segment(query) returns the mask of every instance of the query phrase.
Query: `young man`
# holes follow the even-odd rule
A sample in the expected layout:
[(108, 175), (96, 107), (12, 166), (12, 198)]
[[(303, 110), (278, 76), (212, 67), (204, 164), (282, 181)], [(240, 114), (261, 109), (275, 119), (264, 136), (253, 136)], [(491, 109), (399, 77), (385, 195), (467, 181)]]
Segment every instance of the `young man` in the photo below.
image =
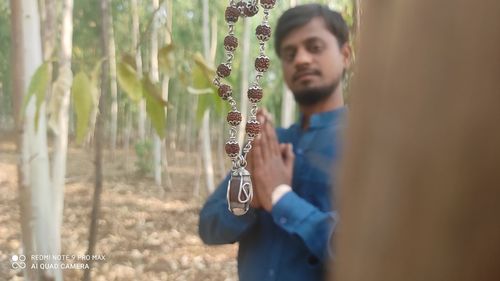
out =
[(252, 174), (255, 195), (250, 210), (244, 216), (235, 216), (228, 211), (226, 200), (227, 177), (207, 201), (200, 213), (199, 233), (203, 241), (208, 244), (222, 244), (239, 242), (238, 269), (240, 281), (273, 280), (324, 280), (327, 262), (332, 253), (330, 244), (335, 228), (337, 216), (333, 205), (332, 168), (338, 157), (338, 139), (342, 126), (344, 112), (342, 90), (342, 76), (349, 63), (351, 54), (348, 39), (348, 28), (341, 15), (321, 5), (309, 4), (291, 8), (280, 17), (275, 33), (275, 49), (280, 58), (286, 83), (293, 93), (301, 114), (299, 122), (286, 129), (274, 129), (266, 114), (259, 114), (262, 130), (248, 156), (248, 169)]

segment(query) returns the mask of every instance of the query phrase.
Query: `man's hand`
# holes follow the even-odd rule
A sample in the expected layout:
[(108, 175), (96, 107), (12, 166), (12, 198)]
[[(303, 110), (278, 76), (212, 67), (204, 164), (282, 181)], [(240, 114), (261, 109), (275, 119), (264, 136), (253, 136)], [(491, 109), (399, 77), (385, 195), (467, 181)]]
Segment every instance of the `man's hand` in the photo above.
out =
[(258, 192), (258, 188), (256, 187), (256, 183), (254, 175), (254, 167), (253, 154), (251, 149), (247, 156), (247, 170), (250, 172), (251, 176), (252, 183), (253, 189), (253, 198), (250, 204), (250, 207), (255, 208), (262, 208), (262, 206), (260, 202), (259, 197), (257, 194)]
[(270, 212), (272, 208), (272, 194), (275, 188), (281, 184), (291, 185), (291, 182), (293, 170), (294, 156), (291, 144), (279, 144), (273, 125), (268, 118), (268, 114), (264, 111), (260, 111), (257, 117), (261, 125), (261, 135), (257, 137), (253, 143), (253, 147), (248, 156), (249, 171), (251, 171), (254, 190), (254, 199), (251, 206), (261, 207)]

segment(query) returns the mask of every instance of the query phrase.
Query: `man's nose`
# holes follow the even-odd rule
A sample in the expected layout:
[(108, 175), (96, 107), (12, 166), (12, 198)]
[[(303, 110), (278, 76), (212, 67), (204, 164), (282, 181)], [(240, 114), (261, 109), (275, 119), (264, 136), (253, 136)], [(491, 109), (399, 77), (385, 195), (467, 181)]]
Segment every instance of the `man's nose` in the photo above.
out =
[(301, 66), (310, 64), (312, 61), (312, 57), (310, 53), (304, 48), (299, 48), (297, 51), (295, 58), (294, 63), (296, 67), (301, 67)]

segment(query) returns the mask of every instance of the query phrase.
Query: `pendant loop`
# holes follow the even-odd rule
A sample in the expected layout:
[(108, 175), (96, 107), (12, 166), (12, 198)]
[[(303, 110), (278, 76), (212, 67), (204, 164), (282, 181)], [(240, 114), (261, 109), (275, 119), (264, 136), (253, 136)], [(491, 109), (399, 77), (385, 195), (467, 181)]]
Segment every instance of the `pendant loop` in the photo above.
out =
[(240, 216), (246, 214), (250, 206), (250, 203), (253, 197), (253, 191), (251, 179), (250, 174), (247, 170), (243, 168), (238, 169), (233, 171), (227, 187), (227, 199), (228, 207), (229, 211), (235, 215)]

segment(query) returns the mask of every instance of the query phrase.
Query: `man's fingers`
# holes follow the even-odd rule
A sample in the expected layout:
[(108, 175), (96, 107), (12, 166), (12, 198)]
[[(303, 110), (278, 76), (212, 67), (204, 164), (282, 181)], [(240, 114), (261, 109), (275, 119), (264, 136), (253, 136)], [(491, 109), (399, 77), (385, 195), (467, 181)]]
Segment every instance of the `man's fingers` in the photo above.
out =
[(260, 146), (261, 150), (261, 156), (265, 161), (270, 155), (271, 151), (269, 145), (267, 134), (266, 125), (267, 127), (267, 121), (262, 111), (258, 111), (257, 119), (260, 124), (260, 132), (259, 136), (254, 140), (258, 142), (258, 146)]
[(283, 159), (289, 161), (287, 160), (292, 159), (292, 161), (295, 157), (295, 155), (293, 151), (293, 145), (290, 143), (280, 143), (280, 148), (281, 154)]
[(262, 138), (258, 139), (260, 140), (254, 141), (254, 144), (252, 145), (251, 154), (252, 154), (251, 157), (252, 164), (254, 169), (259, 167), (257, 166), (261, 165), (260, 166), (264, 163), (263, 154), (262, 148), (263, 148)]
[(295, 155), (293, 151), (293, 146), (291, 143), (287, 143), (285, 149), (285, 155), (284, 159), (285, 161), (285, 165), (289, 168), (293, 168), (295, 157)]
[(275, 130), (271, 123), (266, 123), (265, 126), (264, 130), (264, 134), (267, 144), (269, 147), (269, 153), (271, 153), (275, 155), (279, 155), (280, 153), (280, 149), (278, 140), (276, 134)]

